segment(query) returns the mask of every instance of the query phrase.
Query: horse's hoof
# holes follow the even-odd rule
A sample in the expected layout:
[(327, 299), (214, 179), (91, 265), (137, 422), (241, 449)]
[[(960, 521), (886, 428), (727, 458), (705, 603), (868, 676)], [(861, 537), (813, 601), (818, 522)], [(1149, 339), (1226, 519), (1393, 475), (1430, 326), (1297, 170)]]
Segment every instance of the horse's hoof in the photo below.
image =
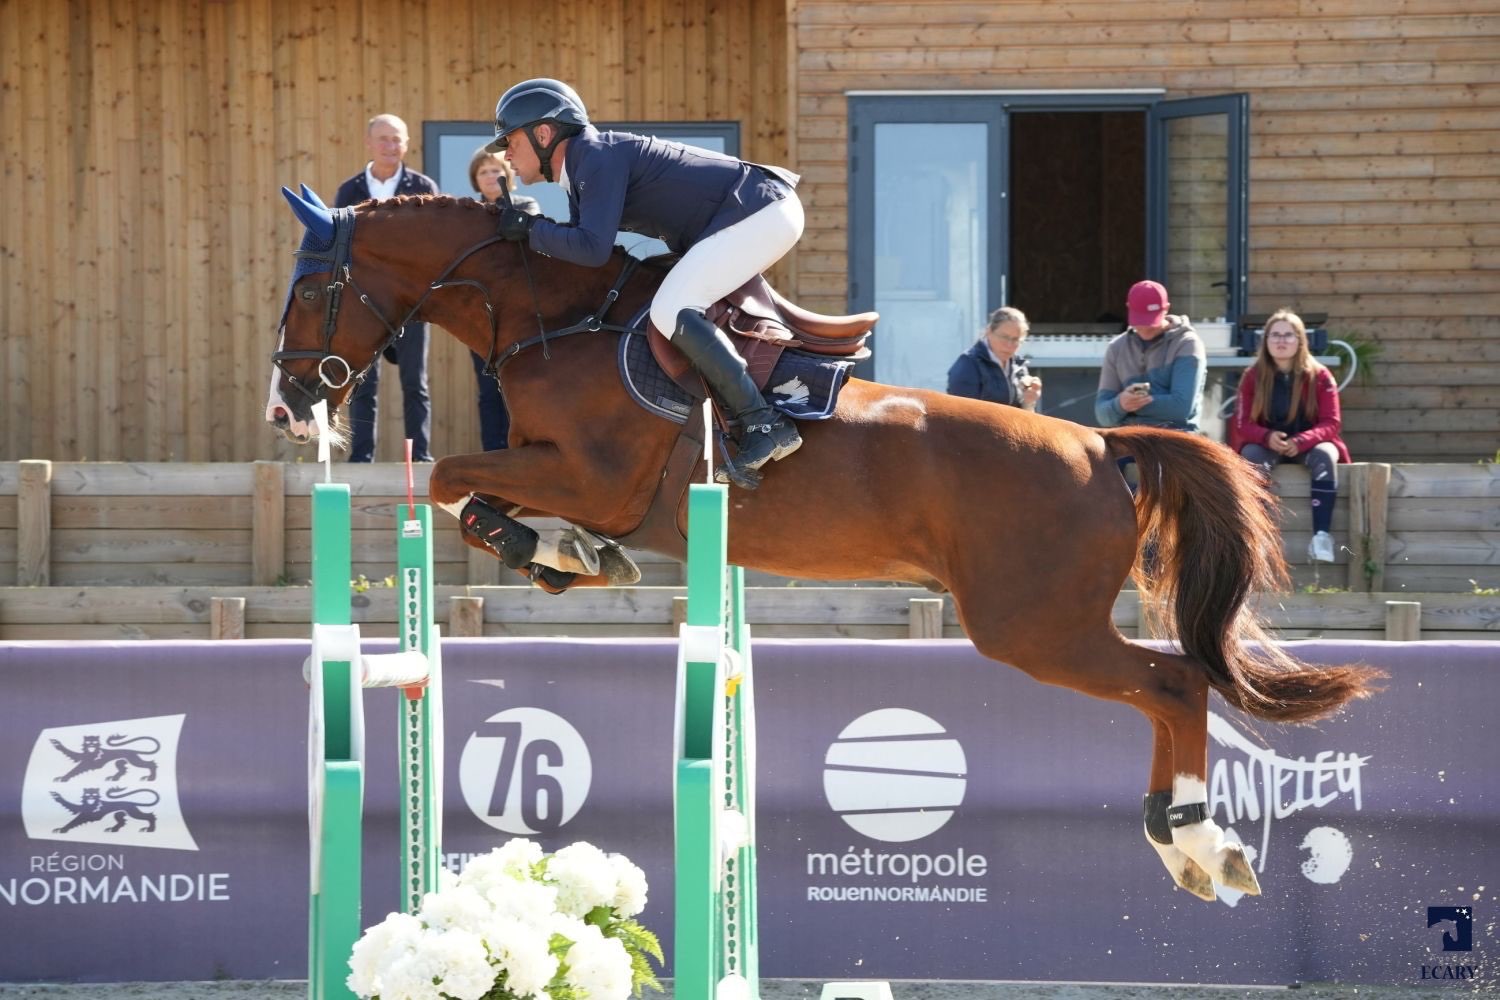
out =
[(1239, 891), (1247, 895), (1258, 896), (1261, 892), (1258, 880), (1242, 847), (1237, 844), (1225, 844), (1223, 861), (1217, 880), (1221, 884), (1228, 888)]
[(1213, 879), (1194, 861), (1189, 858), (1181, 873), (1175, 876), (1177, 885), (1197, 897), (1205, 901), (1212, 902), (1216, 901), (1217, 897)]
[(1158, 854), (1176, 885), (1201, 899), (1211, 902), (1216, 900), (1217, 896), (1212, 878), (1200, 865), (1184, 852), (1175, 846), (1161, 844), (1148, 836), (1148, 841)]
[(630, 586), (639, 582), (642, 575), (638, 566), (620, 546), (612, 540), (607, 540), (607, 544), (598, 550), (600, 573), (605, 576), (610, 586)]

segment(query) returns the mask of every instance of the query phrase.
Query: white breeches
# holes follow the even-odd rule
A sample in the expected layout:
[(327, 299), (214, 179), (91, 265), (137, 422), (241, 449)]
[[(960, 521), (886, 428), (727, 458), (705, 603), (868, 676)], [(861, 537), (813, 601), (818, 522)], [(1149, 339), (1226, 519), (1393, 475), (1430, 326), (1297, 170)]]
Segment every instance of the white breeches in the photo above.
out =
[(794, 191), (787, 196), (692, 246), (668, 274), (656, 294), (651, 307), (651, 320), (668, 339), (674, 334), (677, 314), (684, 308), (704, 309), (776, 263), (796, 244), (804, 229), (804, 210)]

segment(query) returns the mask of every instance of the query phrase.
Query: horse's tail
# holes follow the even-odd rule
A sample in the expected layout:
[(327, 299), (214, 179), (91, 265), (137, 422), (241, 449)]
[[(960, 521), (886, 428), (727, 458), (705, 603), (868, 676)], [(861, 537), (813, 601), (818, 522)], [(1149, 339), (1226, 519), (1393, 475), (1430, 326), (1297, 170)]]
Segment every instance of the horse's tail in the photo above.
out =
[[(1291, 657), (1270, 640), (1260, 620), (1246, 604), (1252, 591), (1285, 589), (1289, 579), (1275, 516), (1276, 502), (1259, 470), (1226, 448), (1190, 433), (1146, 427), (1128, 427), (1102, 431), (1115, 459), (1131, 455), (1138, 465), (1137, 519), (1142, 542), (1133, 571), (1145, 613), (1154, 615), (1165, 637), (1176, 636), (1185, 654), (1204, 665), (1211, 684), (1230, 704), (1260, 719), (1285, 722), (1304, 721), (1328, 715), (1351, 699), (1369, 695), (1380, 672), (1360, 666), (1312, 667)], [(1257, 653), (1246, 649), (1246, 640), (1258, 643)]]

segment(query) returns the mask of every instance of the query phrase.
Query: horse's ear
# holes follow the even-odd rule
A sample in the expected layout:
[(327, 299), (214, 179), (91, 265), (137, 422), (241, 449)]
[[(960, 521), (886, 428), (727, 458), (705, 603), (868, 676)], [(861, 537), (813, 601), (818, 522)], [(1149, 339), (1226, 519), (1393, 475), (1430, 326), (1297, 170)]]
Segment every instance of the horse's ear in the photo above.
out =
[(283, 185), (282, 192), (296, 216), (316, 239), (325, 244), (332, 244), (334, 237), (334, 226), (331, 214), (327, 208), (304, 199)]
[(309, 202), (320, 208), (327, 208), (326, 204), (322, 201), (318, 195), (304, 183), (300, 185), (302, 197)]

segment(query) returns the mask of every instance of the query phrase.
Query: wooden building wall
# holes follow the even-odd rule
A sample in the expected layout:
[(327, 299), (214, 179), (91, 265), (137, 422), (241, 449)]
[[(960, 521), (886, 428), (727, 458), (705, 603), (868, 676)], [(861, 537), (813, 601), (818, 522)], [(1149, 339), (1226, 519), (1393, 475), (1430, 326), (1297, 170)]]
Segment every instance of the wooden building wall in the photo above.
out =
[(1344, 428), (1356, 459), (1474, 461), (1500, 450), (1500, 3), (1495, 0), (997, 0), (791, 0), (789, 19), (793, 47), (794, 163), (807, 177), (808, 229), (799, 266), (805, 304), (832, 310), (845, 304), (847, 227), (847, 97), (849, 90), (1166, 88), (1169, 98), (1244, 91), (1251, 94), (1250, 310), (1266, 312), (1283, 305), (1331, 315), (1335, 331), (1379, 341), (1378, 386), (1345, 393)]
[[(423, 120), (490, 120), (498, 93), (521, 78), (546, 75), (572, 80), (598, 119), (739, 121), (746, 156), (785, 161), (787, 46), (784, 0), (565, 0), (527, 5), (461, 0), (439, 4), (394, 0), (0, 0), (0, 156), (6, 200), (0, 218), (0, 459), (238, 461), (312, 454), (278, 443), (263, 424), (269, 353), (299, 231), (277, 189), (304, 181), (326, 195), (364, 164), (363, 125), (374, 113), (401, 114), (413, 133), (409, 164), (421, 169)], [(479, 449), (473, 369), (457, 343), (435, 331), (431, 358), (436, 452), (446, 454)], [(381, 457), (396, 458), (401, 438), (398, 381), (389, 368), (382, 382)]]

